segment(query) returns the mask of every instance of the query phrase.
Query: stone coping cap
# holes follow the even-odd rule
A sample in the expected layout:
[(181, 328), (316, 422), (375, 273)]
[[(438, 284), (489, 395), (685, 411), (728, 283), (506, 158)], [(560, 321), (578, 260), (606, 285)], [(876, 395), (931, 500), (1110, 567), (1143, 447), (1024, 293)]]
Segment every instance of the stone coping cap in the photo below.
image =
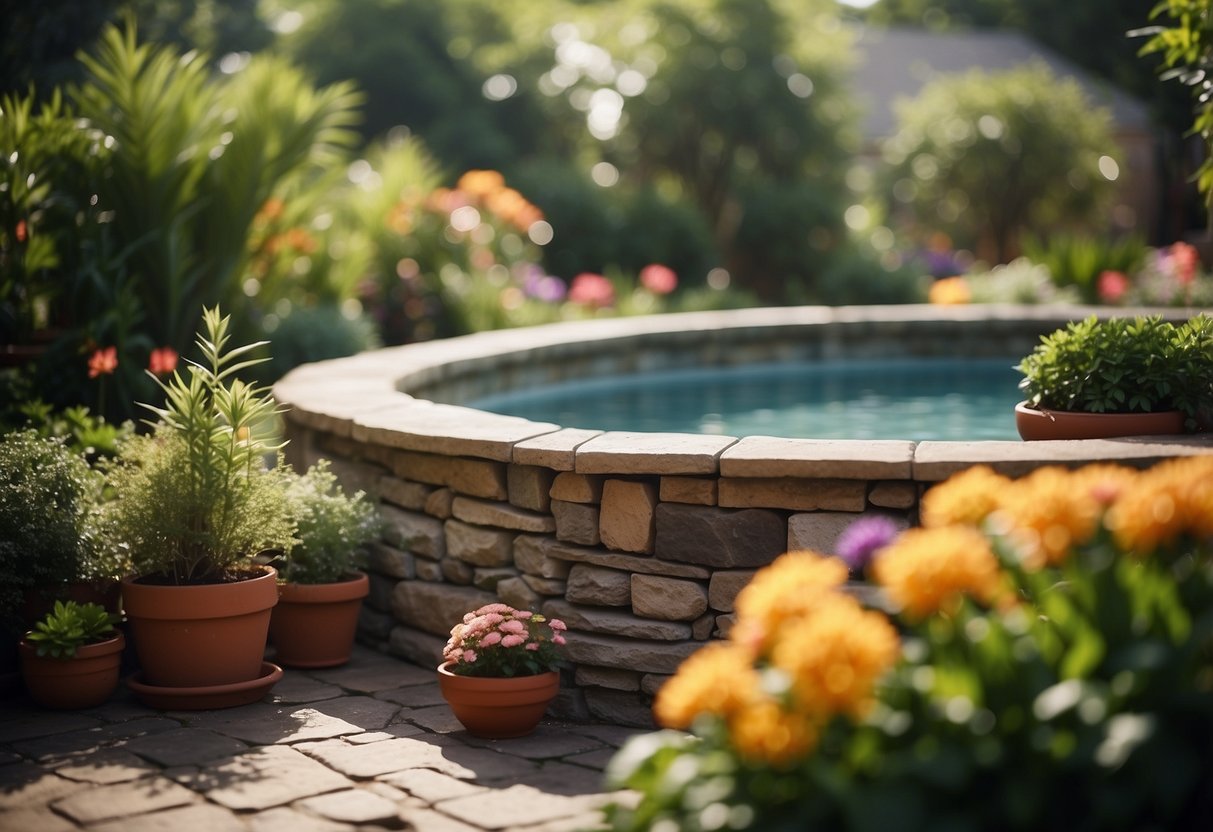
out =
[(378, 350), (298, 367), (273, 386), (276, 399), (289, 408), (286, 418), (303, 426), (389, 447), (550, 467), (554, 470), (628, 475), (689, 475), (940, 480), (972, 464), (986, 463), (1012, 475), (1052, 462), (1075, 465), (1098, 460), (1121, 459), (1141, 465), (1173, 455), (1213, 452), (1213, 444), (1203, 438), (1027, 443), (1011, 441), (941, 442), (822, 440), (754, 436), (743, 439), (711, 435), (580, 430), (415, 398), (403, 392), (460, 372), (491, 372), (501, 363), (537, 360), (545, 349), (602, 350), (609, 341), (614, 349), (633, 349), (635, 339), (701, 337), (704, 331), (745, 335), (786, 328), (785, 337), (796, 336), (796, 328), (839, 325), (884, 328), (947, 321), (984, 322), (1041, 322), (1057, 326), (1091, 315), (1163, 314), (1174, 319), (1189, 317), (1193, 310), (1123, 309), (1077, 306), (974, 305), (941, 307), (926, 304), (852, 307), (783, 307), (687, 313), (567, 322), (527, 328), (493, 331)]

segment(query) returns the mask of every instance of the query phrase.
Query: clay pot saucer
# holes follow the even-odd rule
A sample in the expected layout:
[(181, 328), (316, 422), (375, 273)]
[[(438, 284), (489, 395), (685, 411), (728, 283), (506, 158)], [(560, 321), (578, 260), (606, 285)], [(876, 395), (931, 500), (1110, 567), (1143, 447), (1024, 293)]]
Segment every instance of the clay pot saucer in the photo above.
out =
[(253, 679), (240, 682), (211, 686), (182, 687), (156, 686), (144, 683), (141, 672), (134, 673), (127, 681), (127, 685), (140, 701), (151, 707), (162, 710), (204, 710), (228, 708), (258, 702), (283, 676), (282, 668), (270, 662), (262, 662), (260, 675)]

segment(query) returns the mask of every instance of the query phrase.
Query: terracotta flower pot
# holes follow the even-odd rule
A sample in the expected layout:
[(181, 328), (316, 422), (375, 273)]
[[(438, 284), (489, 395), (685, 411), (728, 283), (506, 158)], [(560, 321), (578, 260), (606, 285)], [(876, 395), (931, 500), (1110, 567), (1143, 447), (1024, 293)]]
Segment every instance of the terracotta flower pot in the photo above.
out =
[(77, 709), (94, 707), (103, 703), (112, 695), (118, 685), (122, 652), (125, 646), (125, 637), (120, 633), (105, 641), (80, 646), (73, 657), (59, 658), (37, 655), (36, 645), (22, 638), (18, 646), (26, 689), (32, 699), (44, 707), (56, 709)]
[(438, 667), (440, 690), (460, 723), (474, 736), (491, 739), (498, 739), (518, 737), (531, 733), (536, 727), (559, 690), (559, 675), (556, 671), (530, 676), (502, 678), (460, 676), (449, 671), (449, 662)]
[(1033, 408), (1021, 401), (1015, 408), (1016, 427), (1023, 440), (1088, 439), (1148, 435), (1176, 435), (1184, 432), (1185, 415), (1180, 411), (1165, 411), (1149, 413), (1086, 413)]
[(142, 670), (141, 680), (148, 685), (160, 687), (191, 687), (220, 686), (249, 681), (264, 675), (262, 666), (267, 639), (270, 613), (278, 598), (275, 569), (261, 566), (261, 574), (246, 580), (222, 584), (176, 585), (145, 584), (130, 578), (123, 580), (123, 601)]
[(269, 632), (271, 641), (277, 649), (276, 661), (283, 665), (302, 668), (334, 667), (349, 661), (357, 627), (358, 616), (362, 601), (369, 593), (369, 580), (366, 574), (360, 572), (356, 578), (336, 583), (316, 584), (283, 583), (278, 586), (279, 600), (272, 612)]

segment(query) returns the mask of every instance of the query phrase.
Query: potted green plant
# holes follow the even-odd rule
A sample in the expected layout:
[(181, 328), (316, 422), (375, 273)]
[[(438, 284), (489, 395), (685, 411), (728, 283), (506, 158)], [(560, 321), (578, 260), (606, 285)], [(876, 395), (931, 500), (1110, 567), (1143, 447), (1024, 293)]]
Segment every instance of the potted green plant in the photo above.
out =
[(102, 479), (81, 456), (68, 448), (62, 440), (43, 437), (33, 430), (20, 430), (0, 437), (0, 633), (7, 633), (3, 672), (15, 682), (17, 674), (17, 655), (12, 651), (18, 637), (51, 608), (54, 599), (101, 602), (113, 611), (118, 607), (118, 580), (127, 569), (120, 552), (102, 545), (96, 523)]
[(118, 617), (99, 604), (56, 601), (53, 607), (19, 643), (23, 675), (28, 693), (35, 702), (48, 708), (67, 709), (94, 707), (106, 701), (117, 687), (125, 638), (115, 627)]
[(276, 662), (291, 667), (332, 667), (348, 662), (355, 636), (362, 600), (369, 592), (369, 577), (361, 571), (362, 547), (379, 533), (378, 512), (362, 491), (348, 497), (341, 489), (326, 460), (320, 460), (304, 474), (292, 476), (286, 494), (298, 541), (292, 550), (279, 561), (279, 602), (273, 609), (270, 622), (270, 639), (276, 648)]
[(259, 362), (246, 356), (261, 343), (228, 349), (230, 319), (211, 308), (203, 313), (205, 332), (196, 339), (203, 360), (189, 363), (187, 378), (176, 372), (161, 385), (167, 400), (162, 408), (150, 408), (157, 416), (152, 433), (125, 441), (108, 476), (116, 498), (108, 504), (108, 533), (128, 549), (136, 573), (123, 581), (123, 601), (142, 670), (128, 683), (146, 703), (161, 707), (192, 708), (228, 706), (258, 699), (281, 676), (281, 669), (263, 661), (271, 609), (277, 601), (276, 570), (257, 559), (269, 552), (290, 552), (295, 531), (285, 495), (286, 477), (281, 464), (270, 468), (264, 460), (276, 451), (259, 433), (278, 411), (266, 390), (240, 381), (235, 374)]
[(438, 670), (441, 693), (460, 722), (472, 735), (494, 739), (517, 737), (532, 733), (559, 689), (559, 667), (562, 662), (557, 648), (565, 644), (566, 626), (561, 620), (514, 608), (502, 603), (491, 603), (467, 614), (453, 627)]
[(1178, 325), (1157, 316), (1100, 320), (1093, 316), (1051, 333), (1016, 367), (1024, 376), (1019, 385), (1027, 397), (1015, 407), (1017, 428), (1024, 439), (1066, 439), (1145, 435), (1179, 434), (1204, 422), (1213, 398), (1213, 319), (1200, 316)]

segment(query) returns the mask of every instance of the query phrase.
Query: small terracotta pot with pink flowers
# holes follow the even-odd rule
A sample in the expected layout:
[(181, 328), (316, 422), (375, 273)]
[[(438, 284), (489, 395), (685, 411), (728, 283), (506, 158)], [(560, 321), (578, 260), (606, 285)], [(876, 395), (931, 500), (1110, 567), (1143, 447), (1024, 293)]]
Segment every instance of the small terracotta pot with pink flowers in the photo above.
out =
[(443, 654), (444, 662), (438, 669), (440, 689), (456, 717), (469, 733), (484, 738), (499, 739), (523, 736), (534, 731), (559, 690), (560, 679), (558, 669), (562, 663), (558, 648), (565, 644), (566, 625), (561, 621), (499, 603), (491, 603), (467, 614), (454, 626)]

